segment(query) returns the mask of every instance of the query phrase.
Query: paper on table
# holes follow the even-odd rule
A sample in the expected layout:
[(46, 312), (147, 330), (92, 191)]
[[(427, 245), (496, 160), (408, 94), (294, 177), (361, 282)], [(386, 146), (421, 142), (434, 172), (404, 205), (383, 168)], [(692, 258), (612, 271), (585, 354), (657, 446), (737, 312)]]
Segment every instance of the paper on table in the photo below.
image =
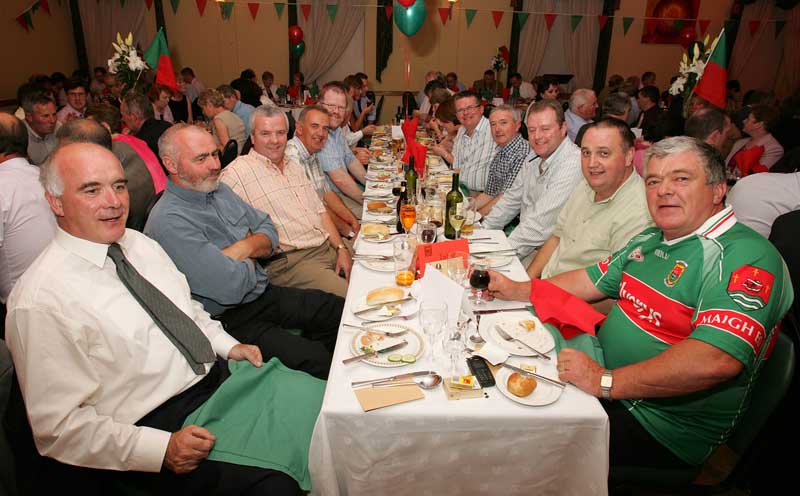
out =
[(418, 288), (414, 292), (421, 297), (422, 302), (428, 302), (435, 301), (446, 303), (448, 311), (448, 323), (452, 324), (456, 324), (459, 314), (464, 288), (452, 280), (435, 268), (429, 267), (424, 276), (419, 282)]
[(397, 126), (393, 125), (392, 127), (391, 125), (391, 138), (394, 139), (404, 139), (404, 136), (402, 131), (401, 126)]
[(409, 385), (407, 386), (377, 387), (368, 387), (355, 389), (354, 392), (362, 408), (366, 412), (380, 408), (416, 400), (423, 399), (424, 395), (418, 385)]
[(474, 353), (474, 355), (480, 356), (489, 361), (492, 365), (496, 365), (507, 360), (510, 354), (498, 346), (488, 341), (487, 341), (480, 350)]

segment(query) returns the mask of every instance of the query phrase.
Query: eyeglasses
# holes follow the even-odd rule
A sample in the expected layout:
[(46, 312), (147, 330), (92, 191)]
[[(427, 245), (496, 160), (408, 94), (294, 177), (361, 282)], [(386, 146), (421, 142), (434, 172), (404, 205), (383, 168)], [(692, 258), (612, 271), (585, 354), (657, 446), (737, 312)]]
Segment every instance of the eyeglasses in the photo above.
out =
[(346, 107), (327, 103), (323, 102), (321, 102), (321, 104), (330, 110), (335, 110), (339, 112), (344, 112), (346, 109)]
[(458, 115), (460, 114), (462, 115), (473, 110), (480, 108), (481, 107), (480, 103), (475, 105), (469, 106), (461, 109), (457, 109), (455, 113)]

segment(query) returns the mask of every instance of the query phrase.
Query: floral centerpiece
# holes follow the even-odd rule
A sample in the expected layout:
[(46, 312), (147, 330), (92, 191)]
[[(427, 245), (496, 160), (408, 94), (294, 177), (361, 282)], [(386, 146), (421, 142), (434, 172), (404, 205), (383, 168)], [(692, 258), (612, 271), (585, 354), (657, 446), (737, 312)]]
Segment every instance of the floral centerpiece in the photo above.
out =
[(694, 42), (688, 51), (683, 54), (679, 67), (679, 76), (673, 83), (669, 89), (669, 95), (682, 95), (683, 106), (682, 113), (684, 118), (687, 118), (692, 94), (697, 84), (704, 72), (709, 59), (719, 39), (718, 36), (710, 46), (708, 45), (709, 37), (707, 34), (702, 44)]
[(117, 34), (116, 43), (111, 42), (115, 52), (113, 56), (108, 60), (108, 71), (115, 76), (118, 81), (124, 83), (126, 92), (134, 89), (144, 71), (150, 68), (140, 56), (136, 48), (133, 44), (132, 32), (123, 40), (119, 32)]

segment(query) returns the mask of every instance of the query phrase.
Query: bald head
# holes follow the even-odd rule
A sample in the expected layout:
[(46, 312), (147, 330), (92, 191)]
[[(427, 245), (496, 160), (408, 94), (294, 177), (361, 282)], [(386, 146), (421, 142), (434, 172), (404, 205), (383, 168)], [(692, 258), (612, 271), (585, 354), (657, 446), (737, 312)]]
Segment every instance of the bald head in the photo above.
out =
[(93, 143), (101, 146), (109, 150), (112, 150), (112, 138), (110, 132), (100, 123), (92, 119), (74, 119), (65, 123), (56, 133), (60, 145), (64, 145), (72, 143)]
[(2, 112), (0, 115), (0, 163), (9, 159), (26, 156), (28, 143), (28, 134), (23, 122), (13, 115), (8, 113)]

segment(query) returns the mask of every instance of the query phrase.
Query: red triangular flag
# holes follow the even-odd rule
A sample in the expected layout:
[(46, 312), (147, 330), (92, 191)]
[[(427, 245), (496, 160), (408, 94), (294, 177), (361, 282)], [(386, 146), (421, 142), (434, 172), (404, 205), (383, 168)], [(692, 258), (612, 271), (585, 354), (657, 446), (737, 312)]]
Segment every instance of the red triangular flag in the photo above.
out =
[(603, 15), (599, 16), (598, 17), (598, 21), (600, 30), (603, 30), (607, 23), (609, 18), (609, 16)]
[(15, 19), (26, 31), (27, 33), (29, 30), (29, 26), (25, 17), (25, 14), (21, 14)]
[(255, 21), (260, 5), (259, 3), (248, 3), (248, 7), (251, 14), (253, 20)]
[(649, 32), (654, 32), (656, 29), (659, 19), (653, 18), (646, 18), (645, 21), (646, 30)]
[(305, 20), (308, 21), (310, 14), (311, 8), (311, 4), (303, 4), (300, 6)]
[(204, 11), (206, 6), (207, 0), (196, 0), (197, 7), (200, 15), (201, 17), (204, 15)]
[(145, 0), (145, 2), (147, 10), (151, 10), (152, 4), (153, 4), (153, 0)]
[(698, 22), (700, 34), (701, 37), (705, 36), (707, 30), (709, 26), (711, 21), (707, 19), (700, 19)]
[(750, 20), (748, 24), (751, 37), (754, 36), (758, 29), (760, 25), (760, 21), (758, 20)]
[[(39, 0), (40, 8), (44, 11), (49, 15), (51, 15), (51, 12), (49, 8), (48, 0)], [(151, 5), (153, 0), (149, 0), (149, 2)], [(150, 8), (148, 5), (148, 9)]]
[(387, 20), (391, 20), (391, 18), (393, 10), (393, 6), (391, 5), (385, 5), (384, 7)]
[(493, 10), (492, 13), (493, 18), (494, 22), (496, 28), (498, 28), (503, 16), (504, 12), (502, 11)]
[(441, 7), (437, 9), (439, 10), (438, 11), (443, 25), (446, 25), (447, 20), (449, 16), (450, 11), (449, 7)]
[(544, 15), (548, 31), (550, 31), (556, 18), (557, 18), (557, 14), (549, 13), (545, 13)]

